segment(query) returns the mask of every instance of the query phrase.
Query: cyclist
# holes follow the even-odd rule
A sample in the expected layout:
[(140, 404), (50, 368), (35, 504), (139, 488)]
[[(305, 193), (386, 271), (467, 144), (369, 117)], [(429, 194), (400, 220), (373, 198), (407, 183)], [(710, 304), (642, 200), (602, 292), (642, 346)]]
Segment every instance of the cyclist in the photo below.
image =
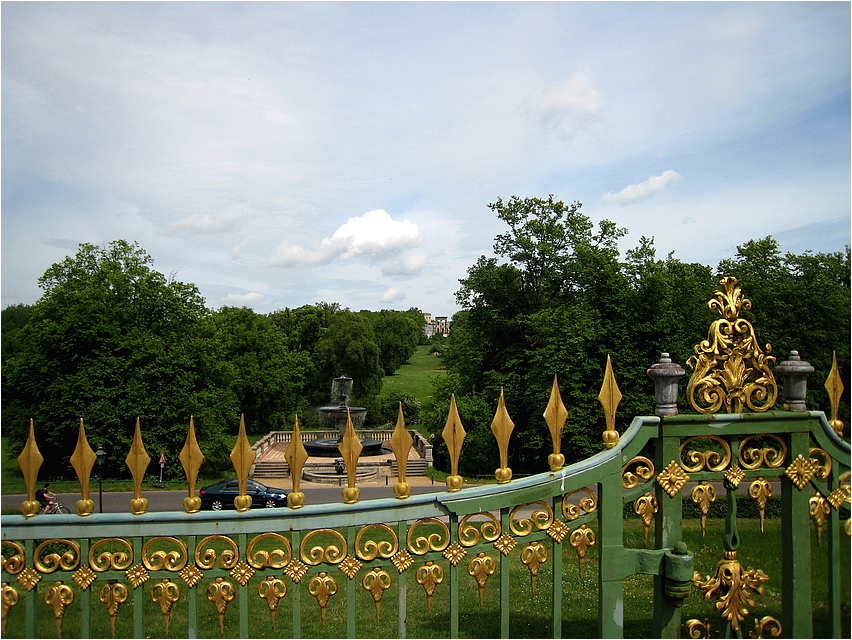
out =
[(35, 496), (42, 506), (39, 513), (47, 513), (52, 509), (54, 504), (53, 501), (57, 496), (49, 490), (49, 483), (45, 483), (44, 488), (37, 490)]

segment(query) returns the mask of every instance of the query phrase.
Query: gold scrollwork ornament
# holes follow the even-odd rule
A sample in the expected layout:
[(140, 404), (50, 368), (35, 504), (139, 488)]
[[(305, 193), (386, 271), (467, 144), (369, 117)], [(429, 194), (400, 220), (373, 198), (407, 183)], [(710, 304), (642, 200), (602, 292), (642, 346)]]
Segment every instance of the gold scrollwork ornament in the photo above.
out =
[(825, 519), (829, 514), (831, 510), (830, 504), (821, 494), (816, 494), (809, 499), (809, 514), (814, 524), (817, 531), (818, 541), (818, 546), (821, 546), (821, 542)]
[(219, 620), (220, 634), (224, 635), (224, 617), (228, 605), (235, 597), (236, 593), (232, 584), (221, 577), (217, 577), (207, 588), (206, 593), (207, 599), (214, 604)]
[[(539, 530), (546, 530), (553, 521), (553, 511), (544, 501), (537, 501), (536, 502), (520, 505), (514, 508), (510, 515), (510, 529), (515, 535), (523, 537), (531, 533), (533, 524)], [(515, 517), (522, 508), (540, 505), (530, 515), (530, 519), (524, 518), (520, 518), (516, 520)]]
[(714, 606), (729, 623), (732, 631), (738, 632), (740, 623), (748, 613), (746, 606), (755, 606), (755, 602), (751, 599), (750, 590), (762, 595), (764, 590), (762, 585), (768, 580), (768, 576), (761, 570), (752, 568), (744, 569), (737, 558), (737, 552), (725, 550), (723, 554), (723, 559), (717, 563), (715, 574), (702, 580), (700, 573), (695, 572), (692, 581), (694, 585), (704, 592), (704, 600), (709, 601), (713, 596), (718, 594), (718, 600)]
[(151, 598), (160, 608), (164, 619), (165, 635), (168, 636), (170, 619), (170, 613), (174, 603), (178, 601), (180, 597), (180, 590), (178, 585), (168, 579), (163, 579), (153, 586), (151, 592)]
[(709, 512), (710, 504), (714, 502), (717, 498), (717, 494), (715, 488), (708, 481), (702, 481), (694, 487), (691, 493), (691, 499), (699, 508), (701, 514), (700, 521), (701, 525), (702, 537), (706, 536), (706, 523)]
[(650, 526), (653, 521), (654, 516), (658, 511), (658, 502), (655, 496), (648, 492), (636, 500), (634, 504), (634, 512), (642, 518), (643, 528), (643, 533), (644, 547), (648, 547), (648, 539), (650, 531)]
[[(754, 470), (759, 468), (765, 464), (769, 468), (778, 468), (785, 462), (787, 455), (787, 447), (784, 441), (774, 434), (761, 434), (749, 436), (742, 440), (739, 446), (738, 454), (739, 464), (744, 468), (748, 470)], [(772, 447), (749, 447), (748, 443), (758, 437), (770, 439), (777, 443), (778, 448)]]
[(525, 547), (521, 553), (521, 562), (529, 568), (531, 576), (531, 594), (535, 597), (535, 591), (537, 578), (539, 571), (540, 565), (546, 562), (548, 557), (547, 549), (539, 541), (534, 541)]
[[(484, 512), (480, 514), (468, 514), (461, 520), (458, 527), (459, 541), (463, 546), (468, 547), (474, 546), (479, 542), (480, 534), (485, 541), (492, 542), (498, 539), (501, 534), (501, 526), (499, 521), (494, 515), (489, 512)], [(478, 530), (475, 524), (471, 524), (470, 522), (473, 517), (484, 517), (488, 519), (480, 524)]]
[[(51, 539), (43, 542), (37, 547), (34, 553), (34, 566), (41, 573), (52, 573), (59, 569), (66, 571), (72, 571), (77, 568), (80, 558), (80, 547), (76, 542), (66, 539)], [(71, 548), (64, 552), (61, 556), (55, 552), (49, 553), (41, 558), (41, 552), (46, 546), (52, 548), (57, 545), (66, 545)]]
[(764, 634), (768, 628), (770, 634), (774, 637), (779, 637), (782, 632), (782, 626), (778, 620), (770, 616), (765, 616), (760, 619), (755, 618), (755, 630), (750, 633), (750, 638), (755, 639), (763, 638)]
[(378, 568), (374, 568), (363, 576), (362, 585), (371, 595), (374, 601), (376, 609), (376, 622), (379, 623), (381, 601), (384, 591), (388, 589), (391, 585), (391, 579), (388, 573), (382, 569)]
[(765, 508), (768, 500), (772, 495), (772, 488), (770, 483), (760, 476), (750, 484), (748, 491), (749, 496), (754, 499), (757, 504), (760, 516), (760, 528), (762, 533), (764, 532), (765, 512)]
[[(276, 569), (280, 569), (284, 567), (290, 562), (292, 555), (292, 550), (291, 545), (288, 539), (275, 532), (267, 532), (254, 537), (249, 544), (246, 551), (246, 557), (249, 564), (255, 569), (264, 569), (268, 567)], [(262, 550), (254, 551), (255, 547), (261, 540), (272, 539), (282, 545), (271, 551)]]
[(286, 585), (282, 579), (274, 576), (267, 576), (258, 586), (258, 595), (265, 600), (270, 611), (271, 619), (271, 627), (274, 629), (279, 600), (285, 596), (287, 591)]
[[(567, 521), (571, 521), (575, 520), (585, 513), (586, 514), (593, 513), (597, 508), (597, 498), (595, 492), (586, 486), (582, 488), (572, 491), (565, 495), (562, 500), (562, 511), (563, 515)], [(577, 504), (575, 504), (569, 500), (572, 495), (582, 493), (588, 494), (581, 498)]]
[(426, 564), (418, 568), (415, 575), (416, 581), (422, 585), (426, 594), (428, 615), (432, 615), (432, 601), (437, 585), (443, 581), (444, 577), (443, 569), (432, 561), (428, 561)]
[[(430, 517), (417, 520), (409, 529), (407, 536), (407, 545), (409, 550), (416, 555), (423, 555), (430, 551), (442, 551), (447, 548), (450, 542), (450, 534), (449, 529), (445, 523), (439, 519)], [(441, 529), (440, 533), (432, 533), (427, 536), (419, 536), (412, 540), (415, 530), (420, 526), (429, 524), (436, 525)]]
[[(641, 482), (645, 482), (652, 479), (655, 472), (655, 468), (653, 462), (645, 456), (636, 456), (627, 463), (622, 469), (622, 484), (623, 488), (628, 489), (636, 487)], [(631, 472), (630, 467), (635, 464), (635, 467)]]
[(111, 627), (112, 637), (115, 638), (115, 625), (119, 608), (128, 599), (128, 591), (126, 587), (116, 580), (109, 580), (107, 584), (103, 585), (100, 590), (98, 595), (100, 602), (106, 605)]
[(75, 598), (73, 590), (69, 587), (60, 581), (55, 581), (47, 590), (44, 597), (46, 605), (52, 607), (55, 620), (57, 633), (57, 637), (61, 639), (61, 630), (62, 624), (67, 607), (72, 604)]
[(326, 623), (326, 610), (329, 599), (337, 592), (337, 585), (335, 580), (325, 572), (321, 572), (311, 579), (308, 586), (309, 593), (316, 598), (320, 608), (322, 625), (324, 630)]
[[(366, 562), (372, 561), (377, 557), (384, 559), (388, 559), (398, 552), (398, 538), (395, 532), (385, 524), (378, 523), (365, 526), (360, 529), (356, 537), (355, 544), (355, 553), (358, 558)], [(372, 530), (378, 530), (383, 532), (392, 539), (390, 540), (377, 540), (369, 539), (364, 543), (363, 550), (361, 544), (364, 534)]]
[[(729, 444), (723, 439), (716, 436), (709, 435), (707, 436), (695, 436), (685, 439), (680, 447), (680, 456), (683, 461), (685, 451), (688, 463), (680, 462), (683, 470), (690, 473), (699, 472), (705, 469), (716, 472), (722, 471), (728, 467), (732, 458), (732, 452)], [(708, 439), (723, 449), (724, 455), (714, 450), (710, 449), (703, 451), (687, 448), (691, 443)]]
[(0, 619), (0, 630), (3, 636), (6, 636), (6, 626), (11, 609), (18, 603), (19, 597), (16, 590), (6, 582), (2, 582), (2, 587), (0, 587), (0, 606), (2, 606), (2, 616)]
[(717, 310), (722, 316), (711, 324), (708, 334), (708, 338), (694, 347), (694, 355), (688, 359), (687, 365), (694, 369), (687, 388), (687, 396), (694, 409), (700, 413), (710, 414), (718, 412), (724, 406), (727, 413), (741, 413), (747, 406), (751, 411), (760, 412), (768, 411), (774, 405), (778, 392), (777, 384), (769, 365), (776, 360), (770, 355), (772, 347), (767, 343), (765, 354), (760, 348), (754, 329), (749, 321), (739, 317), (740, 310), (751, 309), (751, 301), (743, 297), (735, 277), (725, 277), (719, 280), (725, 291), (715, 290), (716, 298), (707, 303), (708, 308)]
[(473, 577), (477, 584), (479, 593), (480, 608), (483, 608), (484, 590), (489, 576), (494, 574), (496, 570), (496, 563), (491, 557), (482, 552), (472, 559), (468, 566), (468, 573)]
[(569, 539), (571, 546), (575, 548), (578, 557), (579, 575), (581, 579), (588, 548), (594, 545), (596, 540), (594, 531), (585, 525), (571, 532)]
[[(97, 572), (103, 572), (110, 569), (124, 571), (128, 569), (133, 563), (133, 550), (131, 544), (124, 539), (120, 538), (102, 538), (90, 547), (88, 555), (88, 561), (91, 568)], [(123, 550), (117, 551), (103, 551), (98, 553), (99, 547), (104, 546), (113, 547), (117, 545), (123, 547)]]

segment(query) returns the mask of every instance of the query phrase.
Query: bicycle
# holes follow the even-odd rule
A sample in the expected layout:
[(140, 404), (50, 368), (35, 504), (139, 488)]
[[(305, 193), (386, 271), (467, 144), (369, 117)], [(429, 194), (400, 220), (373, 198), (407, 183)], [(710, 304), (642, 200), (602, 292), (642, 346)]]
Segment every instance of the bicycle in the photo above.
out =
[(51, 505), (42, 508), (39, 512), (39, 514), (70, 514), (70, 510), (59, 502), (58, 499), (54, 499)]

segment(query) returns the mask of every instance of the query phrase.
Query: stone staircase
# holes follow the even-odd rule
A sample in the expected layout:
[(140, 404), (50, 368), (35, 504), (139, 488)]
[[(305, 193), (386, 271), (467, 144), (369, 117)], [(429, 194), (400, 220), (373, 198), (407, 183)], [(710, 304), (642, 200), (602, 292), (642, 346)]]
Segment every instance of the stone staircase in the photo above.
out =
[[(425, 470), (427, 466), (427, 461), (423, 459), (409, 459), (406, 466), (406, 476), (421, 476), (426, 475)], [(390, 464), (392, 477), (398, 475), (398, 465), (396, 460), (392, 459)]]
[(268, 461), (259, 461), (254, 465), (253, 475), (260, 477), (289, 477), (289, 467), (285, 460), (270, 460)]

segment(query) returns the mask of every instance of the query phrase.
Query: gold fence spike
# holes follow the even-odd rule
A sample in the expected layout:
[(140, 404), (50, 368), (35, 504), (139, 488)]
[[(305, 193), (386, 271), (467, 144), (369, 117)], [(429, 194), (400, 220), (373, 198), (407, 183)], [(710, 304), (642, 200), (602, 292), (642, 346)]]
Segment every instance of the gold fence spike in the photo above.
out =
[(150, 463), (151, 459), (146, 452), (142, 439), (140, 421), (139, 417), (137, 417), (134, 436), (130, 452), (126, 459), (126, 463), (130, 470), (133, 477), (134, 491), (134, 497), (130, 502), (131, 514), (136, 515), (144, 514), (147, 509), (148, 502), (146, 498), (142, 497), (142, 484), (144, 479), (144, 475)]
[(838, 417), (839, 403), (844, 389), (837, 365), (836, 350), (833, 354), (833, 362), (831, 370), (824, 386), (828, 392), (831, 408), (831, 420), (829, 423), (839, 437), (842, 437), (844, 424)]
[(615, 416), (617, 407), (622, 398), (613, 374), (610, 356), (608, 354), (606, 365), (604, 380), (598, 398), (604, 410), (606, 421), (606, 430), (603, 434), (603, 440), (607, 448), (614, 448), (618, 443), (619, 439), (619, 435), (615, 428)]
[(285, 452), (285, 459), (288, 465), (290, 472), (292, 484), (292, 491), (287, 497), (287, 504), (292, 509), (296, 509), (301, 508), (304, 504), (305, 495), (300, 490), (300, 483), (303, 466), (309, 457), (303, 445), (300, 430), (298, 418), (296, 414), (294, 426), (290, 442)]
[(201, 502), (200, 497), (195, 495), (195, 487), (199, 471), (204, 459), (203, 455), (197, 442), (194, 426), (194, 417), (191, 415), (188, 433), (183, 447), (179, 455), (179, 459), (183, 467), (188, 483), (188, 497), (183, 500), (184, 509), (188, 513), (195, 513), (200, 510)]
[(34, 429), (33, 420), (30, 418), (29, 433), (28, 438), (23, 450), (17, 460), (22, 472), (25, 482), (27, 490), (27, 500), (21, 504), (21, 511), (25, 518), (33, 517), (38, 512), (40, 504), (35, 498), (36, 484), (39, 470), (44, 460), (38, 449), (34, 435)]
[(96, 455), (89, 444), (86, 437), (83, 420), (81, 417), (76, 448), (70, 459), (70, 461), (77, 474), (81, 488), (81, 500), (77, 501), (76, 508), (80, 516), (86, 516), (91, 514), (94, 509), (94, 502), (89, 497), (91, 471), (97, 459)]
[(238, 496), (234, 498), (234, 503), (238, 512), (245, 512), (250, 508), (252, 501), (251, 495), (247, 495), (247, 484), (248, 476), (255, 459), (255, 455), (249, 444), (246, 434), (244, 418), (244, 414), (241, 414), (240, 425), (237, 441), (230, 455), (231, 460), (238, 476)]
[(348, 486), (343, 492), (343, 496), (345, 504), (352, 504), (357, 502), (360, 496), (360, 490), (356, 486), (357, 465), (363, 446), (355, 433), (349, 410), (347, 408), (347, 422), (343, 438), (339, 447), (338, 447), (345, 462), (347, 473)]
[(447, 477), (445, 481), (449, 491), (454, 492), (458, 491), (462, 488), (463, 480), (458, 474), (458, 466), (461, 448), (466, 435), (458, 413), (454, 393), (451, 397), (451, 403), (447, 421), (444, 429), (442, 435), (445, 441), (449, 452), (451, 464), (451, 475)]
[(497, 409), (491, 425), (491, 429), (497, 441), (500, 459), (500, 466), (494, 473), (499, 485), (507, 483), (511, 480), (512, 474), (511, 470), (508, 466), (508, 444), (514, 425), (505, 407), (504, 392), (502, 387)]
[(398, 481), (394, 487), (394, 493), (398, 499), (403, 499), (410, 496), (411, 486), (406, 480), (407, 465), (408, 457), (413, 441), (411, 436), (405, 426), (404, 416), (402, 408), (402, 403), (400, 401), (399, 405), (398, 416), (394, 432), (390, 440), (391, 446), (397, 461), (398, 471)]
[(548, 457), (548, 461), (551, 471), (555, 471), (563, 467), (565, 462), (564, 454), (561, 453), (561, 440), (563, 428), (568, 416), (568, 412), (564, 405), (558, 388), (557, 377), (555, 373), (549, 402), (543, 415), (550, 432), (553, 444), (553, 453)]

